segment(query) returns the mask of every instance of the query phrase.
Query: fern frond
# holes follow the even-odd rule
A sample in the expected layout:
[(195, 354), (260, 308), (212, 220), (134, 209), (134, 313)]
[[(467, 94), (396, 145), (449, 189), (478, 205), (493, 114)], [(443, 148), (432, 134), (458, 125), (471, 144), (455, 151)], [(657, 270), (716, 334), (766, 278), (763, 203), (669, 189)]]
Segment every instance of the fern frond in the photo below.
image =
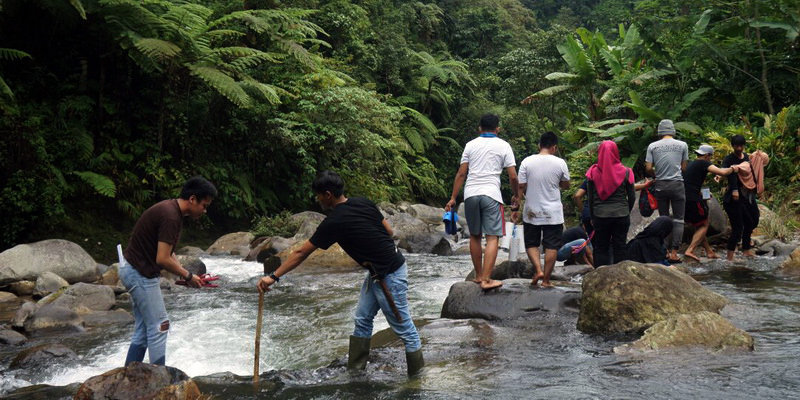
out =
[(87, 20), (86, 13), (86, 12), (81, 1), (79, 0), (69, 0), (70, 3), (75, 9), (79, 14), (83, 20)]
[(7, 48), (0, 48), (0, 60), (17, 60), (25, 58), (32, 58), (32, 56), (25, 52), (19, 50)]
[(0, 94), (4, 95), (8, 98), (13, 99), (14, 97), (13, 91), (10, 88), (2, 78), (1, 76), (0, 78)]
[(112, 198), (116, 196), (116, 187), (113, 181), (109, 178), (107, 176), (88, 171), (74, 171), (73, 174), (81, 178), (84, 182), (88, 184), (98, 193), (104, 196)]
[(142, 38), (134, 42), (134, 47), (146, 56), (152, 58), (160, 60), (164, 60), (172, 58), (181, 53), (181, 48), (171, 42), (159, 39), (151, 38)]
[(211, 87), (224, 96), (233, 103), (242, 108), (249, 108), (252, 103), (252, 99), (233, 78), (217, 69), (212, 67), (193, 65), (189, 65), (188, 67), (193, 75), (199, 78)]
[(284, 90), (272, 85), (260, 82), (254, 79), (250, 78), (251, 79), (246, 79), (241, 82), (242, 86), (253, 89), (265, 98), (269, 103), (274, 105), (281, 104), (280, 95), (287, 94), (289, 93)]

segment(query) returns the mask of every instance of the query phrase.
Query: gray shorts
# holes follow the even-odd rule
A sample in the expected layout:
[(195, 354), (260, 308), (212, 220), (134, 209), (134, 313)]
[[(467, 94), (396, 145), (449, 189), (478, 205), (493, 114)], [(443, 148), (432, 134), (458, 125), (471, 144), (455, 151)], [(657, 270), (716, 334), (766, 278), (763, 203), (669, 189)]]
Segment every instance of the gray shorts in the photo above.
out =
[(467, 223), (470, 234), (476, 236), (485, 235), (502, 236), (505, 234), (504, 209), (501, 203), (485, 195), (480, 195), (467, 198), (464, 203)]

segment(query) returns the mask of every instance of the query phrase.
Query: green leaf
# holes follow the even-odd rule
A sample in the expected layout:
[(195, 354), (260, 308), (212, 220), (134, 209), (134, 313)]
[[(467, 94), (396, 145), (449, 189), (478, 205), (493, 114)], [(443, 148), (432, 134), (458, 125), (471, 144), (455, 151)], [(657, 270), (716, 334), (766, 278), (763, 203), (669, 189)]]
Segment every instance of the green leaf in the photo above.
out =
[(251, 106), (252, 101), (250, 97), (243, 89), (233, 78), (217, 69), (212, 67), (193, 65), (189, 65), (188, 67), (193, 75), (199, 77), (211, 87), (227, 98), (233, 103), (242, 108), (247, 108)]
[(632, 90), (628, 92), (631, 99), (630, 103), (626, 102), (624, 105), (634, 110), (639, 116), (641, 118), (653, 123), (658, 123), (662, 119), (663, 119), (662, 115), (646, 106), (640, 98), (637, 92)]
[(89, 171), (74, 171), (73, 174), (81, 178), (84, 182), (88, 184), (98, 193), (104, 196), (113, 198), (116, 194), (116, 187), (113, 181), (106, 176)]
[(571, 155), (569, 156), (574, 156), (581, 155), (587, 153), (594, 152), (598, 148), (601, 143), (601, 141), (597, 141), (595, 142), (590, 142), (585, 145), (569, 154)]
[(671, 113), (673, 119), (677, 119), (683, 112), (686, 109), (694, 103), (697, 99), (711, 89), (709, 88), (700, 88), (685, 95), (681, 101), (672, 108)]
[(579, 78), (579, 76), (575, 74), (571, 73), (559, 72), (552, 72), (545, 76), (545, 79), (551, 80), (572, 79)]
[(81, 1), (79, 0), (69, 0), (69, 2), (76, 10), (78, 12), (82, 19), (86, 20), (87, 19), (86, 14), (86, 12)]
[(696, 35), (700, 35), (704, 34), (709, 23), (711, 16), (712, 10), (707, 8), (701, 15), (699, 19), (695, 24), (693, 34)]
[(142, 38), (134, 41), (134, 47), (148, 57), (162, 60), (172, 58), (179, 54), (182, 51), (180, 47), (171, 42), (154, 38)]
[(529, 96), (521, 102), (524, 104), (530, 103), (533, 99), (545, 97), (549, 97), (573, 88), (573, 85), (557, 85), (559, 86), (554, 86), (544, 89), (533, 94)]
[(33, 58), (27, 53), (19, 50), (6, 48), (0, 48), (0, 60), (17, 60), (25, 58)]
[(702, 130), (699, 126), (692, 122), (688, 122), (682, 121), (683, 122), (678, 122), (674, 123), (675, 130), (694, 133), (700, 133)]
[(602, 133), (605, 131), (600, 129), (589, 127), (578, 127), (577, 130), (592, 133)]
[(800, 33), (797, 26), (786, 23), (778, 22), (754, 21), (749, 23), (751, 27), (762, 28), (780, 29), (786, 31), (786, 39), (791, 42), (795, 41)]
[(629, 132), (647, 126), (648, 124), (641, 122), (635, 122), (627, 124), (617, 125), (606, 130), (603, 134), (599, 135), (599, 137), (616, 137), (623, 133)]
[(611, 119), (607, 120), (594, 122), (589, 126), (592, 127), (597, 128), (609, 125), (626, 124), (636, 122), (636, 120), (626, 119)]

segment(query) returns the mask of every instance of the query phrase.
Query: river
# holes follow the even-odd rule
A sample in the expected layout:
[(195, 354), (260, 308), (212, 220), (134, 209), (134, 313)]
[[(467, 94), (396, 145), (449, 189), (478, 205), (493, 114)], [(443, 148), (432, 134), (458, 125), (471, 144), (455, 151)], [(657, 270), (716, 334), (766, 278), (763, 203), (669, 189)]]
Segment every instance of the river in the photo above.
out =
[[(408, 254), (410, 307), (415, 320), (427, 324), (420, 329), (428, 366), (420, 379), (409, 381), (404, 374), (405, 363), (401, 345), (386, 334), (389, 346), (375, 349), (367, 373), (348, 375), (341, 366), (352, 328), (352, 315), (363, 276), (361, 272), (325, 273), (300, 269), (288, 275), (266, 295), (260, 363), (263, 384), (255, 390), (249, 383), (252, 375), (255, 325), (258, 297), (254, 285), (261, 273), (262, 265), (223, 257), (203, 257), (209, 271), (220, 276), (219, 288), (186, 289), (164, 296), (172, 322), (167, 351), (167, 363), (195, 378), (203, 392), (219, 398), (434, 398), (693, 398), (716, 399), (749, 398), (772, 399), (798, 398), (800, 385), (800, 277), (773, 271), (776, 260), (761, 257), (733, 270), (719, 261), (691, 271), (704, 286), (732, 300), (721, 314), (755, 337), (754, 352), (711, 352), (698, 348), (643, 355), (616, 355), (612, 349), (632, 339), (623, 337), (612, 338), (583, 334), (575, 329), (577, 315), (539, 313), (530, 318), (503, 322), (441, 320), (439, 315), (450, 286), (472, 270), (468, 256), (448, 257)], [(0, 395), (30, 385), (72, 386), (40, 394), (15, 395), (15, 399), (68, 396), (78, 383), (123, 364), (132, 326), (106, 328), (97, 335), (78, 335), (58, 339), (79, 353), (79, 361), (30, 374), (6, 370), (12, 353), (2, 352)], [(379, 313), (375, 332), (389, 327)]]

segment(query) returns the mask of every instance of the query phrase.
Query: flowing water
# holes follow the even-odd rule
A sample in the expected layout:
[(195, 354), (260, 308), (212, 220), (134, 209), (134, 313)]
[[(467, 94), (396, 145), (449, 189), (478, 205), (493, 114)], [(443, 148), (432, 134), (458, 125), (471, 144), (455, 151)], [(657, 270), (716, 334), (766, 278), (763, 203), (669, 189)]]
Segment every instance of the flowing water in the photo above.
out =
[[(260, 264), (219, 257), (203, 258), (210, 272), (220, 275), (219, 287), (200, 290), (182, 289), (164, 297), (172, 321), (167, 351), (167, 363), (194, 377), (203, 392), (219, 398), (434, 398), (695, 398), (718, 399), (745, 398), (798, 398), (800, 384), (800, 277), (772, 271), (779, 261), (765, 257), (750, 262), (746, 269), (713, 262), (691, 271), (702, 284), (732, 300), (722, 314), (755, 337), (755, 352), (711, 352), (697, 348), (655, 354), (617, 355), (612, 349), (633, 339), (621, 337), (611, 338), (584, 334), (575, 329), (577, 315), (538, 313), (530, 318), (498, 323), (479, 320), (453, 321), (438, 318), (450, 285), (463, 279), (472, 268), (468, 256), (408, 255), (410, 308), (416, 321), (420, 322), (427, 368), (421, 378), (409, 381), (404, 372), (405, 362), (401, 344), (389, 334), (383, 334), (386, 346), (373, 350), (370, 367), (364, 374), (347, 374), (342, 365), (352, 327), (352, 316), (363, 276), (361, 272), (328, 272), (295, 270), (266, 295), (260, 363), (263, 384), (255, 390), (251, 384), (258, 293), (254, 286), (263, 269)], [(66, 386), (123, 365), (132, 325), (105, 329), (98, 335), (78, 335), (58, 339), (78, 352), (80, 360), (64, 365), (54, 365), (43, 371), (0, 371), (0, 395), (33, 384)], [(19, 398), (45, 398), (74, 393), (75, 385), (37, 397), (30, 393)], [(1, 350), (2, 369), (6, 368), (14, 352)], [(389, 327), (380, 313), (374, 331)]]

